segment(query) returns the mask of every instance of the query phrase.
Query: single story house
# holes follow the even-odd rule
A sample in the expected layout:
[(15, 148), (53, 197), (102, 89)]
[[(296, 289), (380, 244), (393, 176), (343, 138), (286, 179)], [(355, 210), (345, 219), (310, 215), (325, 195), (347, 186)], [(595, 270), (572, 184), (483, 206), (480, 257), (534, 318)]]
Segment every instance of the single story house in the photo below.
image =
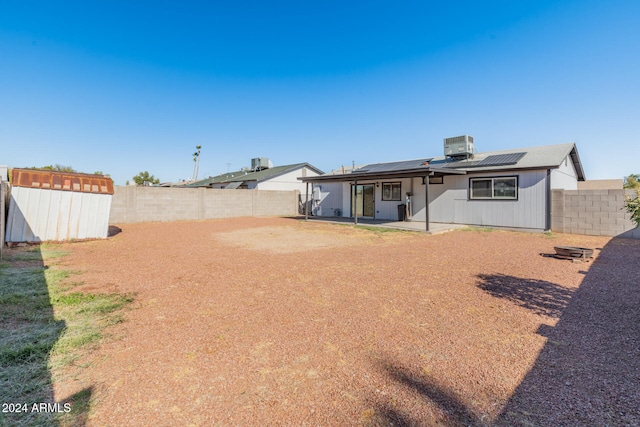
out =
[(298, 178), (311, 187), (312, 213), (317, 216), (340, 217), (365, 218), (388, 220), (401, 220), (424, 221), (427, 232), (430, 222), (545, 230), (550, 230), (551, 214), (551, 189), (575, 190), (585, 176), (576, 145), (572, 143), (479, 153), (475, 153), (472, 136), (463, 136), (444, 139), (444, 156), (366, 165), (347, 173), (338, 173)]
[(268, 159), (264, 158), (252, 159), (252, 168), (223, 174), (187, 184), (185, 188), (200, 187), (222, 189), (243, 189), (276, 190), (286, 191), (291, 190), (298, 190), (301, 194), (305, 194), (306, 187), (304, 183), (300, 181), (300, 178), (312, 177), (322, 175), (324, 172), (308, 163), (301, 163), (279, 166), (274, 167)]

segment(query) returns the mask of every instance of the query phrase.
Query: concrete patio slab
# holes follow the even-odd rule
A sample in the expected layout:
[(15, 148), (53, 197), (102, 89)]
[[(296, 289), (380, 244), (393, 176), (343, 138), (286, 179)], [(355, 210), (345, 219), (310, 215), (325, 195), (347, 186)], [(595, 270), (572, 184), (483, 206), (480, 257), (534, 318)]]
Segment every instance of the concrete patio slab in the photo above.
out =
[[(437, 234), (468, 227), (467, 225), (429, 222), (429, 232), (426, 231), (426, 225), (424, 221), (397, 221), (381, 220), (362, 218), (358, 218), (358, 225), (397, 229), (401, 230), (423, 232), (429, 234)], [(354, 224), (353, 218), (341, 217), (309, 217), (308, 220), (313, 221), (348, 224)]]

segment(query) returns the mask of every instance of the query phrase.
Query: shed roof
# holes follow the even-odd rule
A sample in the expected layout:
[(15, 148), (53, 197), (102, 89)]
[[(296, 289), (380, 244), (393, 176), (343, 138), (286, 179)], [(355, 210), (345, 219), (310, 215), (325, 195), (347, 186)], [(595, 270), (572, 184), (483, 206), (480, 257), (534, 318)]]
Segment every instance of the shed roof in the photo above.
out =
[(112, 195), (114, 192), (113, 182), (111, 178), (101, 175), (53, 171), (30, 169), (14, 168), (12, 171), (12, 177), (11, 184), (17, 187), (21, 187), (54, 190), (80, 192), (89, 193), (108, 194)]

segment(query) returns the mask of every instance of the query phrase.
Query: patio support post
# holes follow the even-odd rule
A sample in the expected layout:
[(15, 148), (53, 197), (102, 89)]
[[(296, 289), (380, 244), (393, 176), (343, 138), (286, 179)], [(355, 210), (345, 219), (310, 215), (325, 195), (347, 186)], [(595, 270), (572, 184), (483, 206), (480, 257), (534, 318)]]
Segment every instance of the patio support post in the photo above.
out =
[(429, 232), (429, 175), (428, 175), (424, 177), (425, 183), (425, 216), (426, 228), (426, 232)]
[(354, 180), (353, 195), (353, 200), (352, 204), (354, 213), (354, 225), (357, 225), (357, 179)]
[(308, 208), (309, 190), (309, 183), (307, 180), (306, 185), (305, 203), (304, 208), (305, 216), (305, 220), (308, 220)]
[(545, 227), (545, 231), (551, 231), (551, 212), (552, 208), (551, 185), (551, 169), (547, 169), (546, 180), (546, 204)]

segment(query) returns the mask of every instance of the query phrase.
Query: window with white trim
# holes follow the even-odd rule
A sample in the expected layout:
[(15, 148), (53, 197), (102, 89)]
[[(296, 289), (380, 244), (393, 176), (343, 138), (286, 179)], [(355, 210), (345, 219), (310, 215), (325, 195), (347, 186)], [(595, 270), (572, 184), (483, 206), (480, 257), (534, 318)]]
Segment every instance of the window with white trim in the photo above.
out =
[(385, 201), (391, 200), (392, 201), (401, 201), (401, 182), (393, 182), (391, 183), (382, 183), (382, 200)]
[(510, 200), (517, 200), (518, 196), (518, 177), (512, 177), (477, 178), (470, 178), (470, 199)]

